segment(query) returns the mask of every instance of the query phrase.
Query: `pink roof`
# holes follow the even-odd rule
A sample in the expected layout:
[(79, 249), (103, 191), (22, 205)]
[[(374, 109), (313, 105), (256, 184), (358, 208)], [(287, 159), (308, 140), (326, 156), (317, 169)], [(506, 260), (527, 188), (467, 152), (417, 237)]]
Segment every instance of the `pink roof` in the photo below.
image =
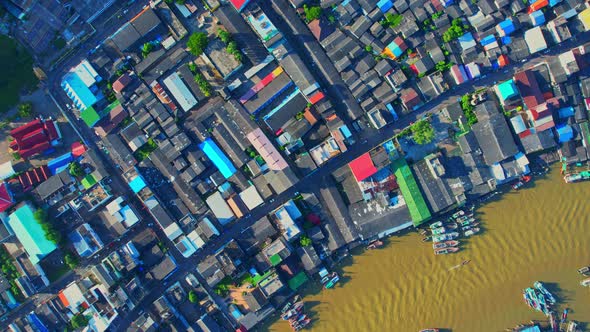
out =
[(12, 206), (14, 202), (11, 194), (9, 190), (8, 186), (6, 182), (2, 182), (1, 184), (0, 182), (0, 212), (4, 212), (5, 211)]
[(362, 181), (369, 177), (377, 172), (377, 170), (373, 163), (369, 153), (367, 152), (349, 163), (351, 170), (357, 181)]
[(112, 89), (117, 93), (121, 93), (124, 89), (131, 81), (132, 80), (130, 76), (126, 73), (125, 74), (118, 78), (112, 85)]
[(85, 146), (82, 143), (78, 142), (74, 142), (71, 146), (71, 150), (74, 157), (76, 157), (76, 158), (82, 155), (87, 150)]
[(241, 11), (245, 6), (248, 2), (250, 0), (230, 0), (230, 1), (232, 4), (236, 9), (236, 10)]
[(247, 135), (248, 139), (253, 146), (260, 154), (267, 164), (270, 170), (282, 170), (288, 167), (287, 163), (276, 148), (274, 146), (260, 128), (258, 128)]

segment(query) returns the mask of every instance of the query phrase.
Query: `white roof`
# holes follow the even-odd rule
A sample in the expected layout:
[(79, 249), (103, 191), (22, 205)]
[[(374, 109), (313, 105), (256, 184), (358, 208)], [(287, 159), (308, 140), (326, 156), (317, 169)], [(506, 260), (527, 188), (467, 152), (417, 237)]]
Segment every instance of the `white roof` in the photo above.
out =
[(220, 233), (214, 225), (209, 219), (210, 218), (204, 217), (202, 221), (206, 224), (213, 233), (218, 236), (220, 235)]
[(2, 179), (3, 180), (8, 178), (15, 174), (15, 172), (12, 166), (11, 160), (2, 164), (0, 164), (0, 179)]
[(536, 27), (526, 31), (524, 37), (528, 47), (531, 54), (544, 50), (548, 47), (541, 29), (541, 27)]
[(162, 43), (161, 43), (164, 49), (168, 50), (169, 49), (176, 44), (176, 41), (173, 36), (169, 36), (169, 37), (162, 41)]
[(75, 67), (72, 70), (82, 81), (87, 87), (89, 87), (96, 83), (97, 79), (99, 76), (90, 63), (85, 59), (84, 59)]
[(197, 104), (197, 100), (190, 91), (181, 79), (178, 73), (174, 72), (163, 81), (166, 86), (175, 99), (180, 105), (185, 112), (188, 111)]
[(475, 78), (480, 76), (481, 74), (480, 69), (478, 64), (474, 62), (472, 62), (466, 65), (465, 66), (471, 77), (471, 78)]
[(249, 210), (252, 210), (263, 203), (263, 199), (262, 198), (256, 189), (254, 185), (252, 185), (245, 190), (240, 193), (239, 195), (241, 200), (242, 200)]
[(283, 232), (283, 237), (288, 241), (289, 241), (301, 233), (300, 228), (295, 223), (287, 211), (284, 206), (275, 212), (275, 215), (278, 219), (281, 228)]
[(106, 205), (106, 208), (109, 213), (109, 214), (113, 215), (121, 209), (121, 203), (123, 203), (124, 199), (120, 196)]
[(493, 174), (495, 178), (496, 179), (501, 181), (506, 179), (505, 172), (504, 174), (504, 170), (502, 167), (499, 163), (495, 163), (497, 164), (492, 165), (491, 169)]
[(204, 246), (205, 244), (204, 240), (200, 237), (196, 230), (194, 230), (186, 236), (188, 237), (188, 238), (197, 249), (198, 249)]
[(187, 237), (183, 235), (177, 242), (175, 246), (181, 253), (186, 259), (196, 252), (196, 249), (192, 242)]
[(182, 231), (176, 222), (175, 224), (175, 222), (171, 224), (164, 229), (164, 232), (169, 239), (172, 240), (176, 239), (178, 237), (184, 233)]
[(510, 117), (510, 121), (514, 130), (516, 134), (519, 134), (523, 132), (527, 129), (523, 119), (521, 115), (519, 114), (515, 116), (511, 118)]
[(232, 221), (235, 217), (235, 216), (227, 203), (223, 198), (219, 192), (215, 192), (215, 193), (207, 198), (206, 201), (207, 204), (215, 216), (222, 225), (224, 225)]
[(67, 306), (75, 315), (78, 311), (78, 308), (82, 303), (86, 301), (81, 290), (77, 284), (77, 283), (73, 282), (60, 292), (62, 296), (66, 298), (69, 305)]
[(131, 227), (139, 221), (139, 219), (135, 213), (129, 206), (125, 206), (124, 208), (119, 211), (119, 212), (122, 216), (124, 220), (124, 223), (127, 228)]

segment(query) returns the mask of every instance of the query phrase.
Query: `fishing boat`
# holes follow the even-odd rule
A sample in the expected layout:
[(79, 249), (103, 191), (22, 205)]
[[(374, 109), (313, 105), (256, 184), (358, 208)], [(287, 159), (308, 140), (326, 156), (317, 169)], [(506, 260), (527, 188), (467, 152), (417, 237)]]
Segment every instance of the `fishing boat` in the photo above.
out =
[(445, 228), (450, 230), (454, 230), (458, 228), (458, 225), (455, 223), (451, 223), (444, 225)]
[(464, 232), (464, 235), (467, 237), (471, 236), (479, 232), (480, 230), (480, 228), (476, 227), (473, 228), (468, 230)]
[(549, 314), (550, 324), (553, 332), (559, 332), (559, 326), (557, 318), (554, 312), (552, 310)]
[(462, 210), (460, 210), (458, 211), (452, 215), (453, 218), (457, 218), (464, 215), (466, 213)]
[(541, 282), (537, 281), (534, 283), (534, 287), (542, 293), (545, 297), (549, 303), (554, 304), (556, 303), (556, 299), (555, 298), (544, 286)]
[(578, 272), (583, 275), (585, 275), (585, 276), (590, 274), (590, 266), (586, 266), (577, 270), (579, 271)]
[(443, 223), (440, 221), (434, 223), (429, 226), (431, 228), (429, 229), (435, 230), (433, 229), (439, 228), (443, 226)]
[(375, 249), (379, 248), (383, 246), (383, 242), (379, 240), (375, 240), (368, 244), (367, 249)]
[(433, 229), (432, 231), (432, 235), (438, 235), (443, 234), (447, 231), (446, 230), (444, 227), (440, 227), (440, 228)]
[(459, 233), (457, 232), (451, 232), (446, 234), (436, 235), (432, 236), (433, 243), (434, 242), (442, 242), (450, 240), (453, 240), (459, 237)]
[(583, 280), (580, 283), (581, 285), (585, 287), (589, 287), (590, 285), (590, 278), (587, 278)]
[(459, 242), (460, 241), (453, 240), (449, 240), (449, 241), (433, 243), (433, 249), (440, 249), (445, 248), (458, 246)]
[(475, 218), (467, 218), (467, 219), (460, 221), (458, 221), (458, 224), (461, 226), (466, 226), (474, 222), (475, 222)]
[(428, 329), (423, 329), (418, 332), (439, 332), (439, 329), (435, 328), (426, 328)]
[(311, 322), (311, 318), (308, 317), (302, 321), (292, 325), (293, 329), (296, 331), (298, 331), (306, 327)]
[(335, 272), (333, 272), (331, 276), (331, 278), (328, 282), (324, 284), (324, 288), (329, 289), (334, 287), (335, 285), (339, 280), (339, 275)]
[(449, 247), (447, 248), (437, 249), (434, 251), (435, 255), (440, 255), (452, 253), (459, 251), (459, 248), (455, 247)]
[(579, 173), (574, 173), (566, 174), (564, 177), (564, 181), (567, 183), (572, 183), (590, 180), (590, 171), (583, 171)]
[(289, 310), (281, 316), (283, 320), (288, 320), (294, 317), (298, 317), (297, 316), (303, 309), (303, 305), (299, 306), (296, 306)]
[(427, 242), (431, 240), (432, 240), (432, 236), (427, 236), (423, 238), (422, 241), (423, 242)]
[(565, 308), (562, 315), (560, 323), (563, 324), (566, 322), (569, 310), (568, 308)]
[(512, 189), (515, 190), (519, 190), (524, 184), (524, 182), (520, 181), (518, 181), (512, 185)]
[(472, 224), (471, 224), (461, 227), (462, 232), (463, 231), (466, 231), (474, 228), (480, 224), (476, 222)]

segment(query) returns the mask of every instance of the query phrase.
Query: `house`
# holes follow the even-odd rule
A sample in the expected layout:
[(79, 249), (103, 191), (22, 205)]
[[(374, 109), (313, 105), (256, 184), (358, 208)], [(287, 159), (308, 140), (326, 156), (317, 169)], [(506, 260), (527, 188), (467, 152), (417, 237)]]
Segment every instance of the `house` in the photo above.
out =
[(279, 171), (284, 169), (288, 167), (287, 163), (278, 151), (262, 131), (260, 128), (259, 128), (247, 134), (247, 137), (250, 142), (264, 160), (269, 169)]
[(516, 73), (514, 76), (514, 80), (519, 91), (527, 108), (531, 109), (544, 102), (544, 98), (540, 89), (534, 73), (532, 70), (526, 70)]
[(422, 101), (418, 94), (414, 88), (408, 88), (401, 91), (401, 97), (400, 97), (402, 104), (408, 112), (412, 112), (418, 108), (422, 105)]
[(303, 247), (300, 247), (295, 250), (300, 259), (303, 265), (303, 267), (310, 275), (316, 272), (322, 264), (322, 262), (313, 246), (307, 246)]
[(28, 203), (23, 203), (12, 213), (8, 216), (7, 223), (9, 227), (10, 227), (28, 255), (30, 261), (34, 266), (42, 259), (58, 248), (52, 241), (48, 240), (46, 234), (41, 225), (35, 218), (32, 206)]
[(426, 56), (421, 58), (417, 61), (414, 64), (410, 65), (410, 69), (417, 75), (420, 76), (425, 74), (429, 71), (433, 69), (435, 65), (433, 61), (430, 57)]
[(257, 221), (252, 225), (241, 232), (238, 238), (236, 239), (245, 252), (249, 254), (254, 254), (263, 247), (266, 241), (277, 234), (276, 229), (272, 225), (266, 216)]
[(11, 130), (10, 133), (13, 139), (9, 145), (10, 149), (25, 159), (45, 151), (58, 144), (61, 139), (61, 133), (56, 123), (51, 119), (44, 120), (40, 119), (36, 119), (26, 124)]
[(490, 166), (508, 158), (518, 153), (518, 149), (514, 141), (503, 114), (498, 112), (488, 117), (484, 117), (471, 127), (482, 150), (486, 163)]
[(437, 155), (429, 155), (412, 166), (413, 170), (417, 177), (423, 192), (425, 193), (430, 209), (433, 213), (437, 213), (448, 208), (457, 202), (451, 189), (448, 184), (443, 178), (445, 174), (445, 169)]
[(103, 244), (99, 237), (88, 223), (84, 223), (78, 227), (68, 235), (68, 237), (73, 245), (78, 255), (85, 258), (92, 256), (102, 248)]
[(87, 108), (91, 107), (105, 98), (102, 93), (95, 84), (103, 80), (86, 58), (77, 65), (69, 70), (63, 77), (61, 83), (61, 87), (72, 101), (78, 110), (83, 111)]
[(530, 55), (547, 49), (547, 43), (545, 40), (541, 27), (537, 27), (529, 29), (525, 32), (524, 37), (529, 49)]
[(520, 102), (520, 96), (514, 80), (510, 79), (495, 86), (494, 88), (499, 98), (502, 105), (511, 105)]
[(38, 185), (34, 192), (40, 199), (52, 205), (58, 202), (63, 198), (63, 194), (67, 195), (67, 191), (72, 189), (70, 186), (74, 184), (74, 180), (66, 169), (52, 176), (42, 183)]
[(0, 184), (0, 213), (4, 212), (10, 208), (15, 202), (9, 187), (7, 183), (3, 181)]
[(112, 88), (115, 93), (121, 94), (125, 88), (127, 88), (129, 85), (133, 80), (133, 78), (127, 73), (125, 73), (117, 79), (112, 85)]

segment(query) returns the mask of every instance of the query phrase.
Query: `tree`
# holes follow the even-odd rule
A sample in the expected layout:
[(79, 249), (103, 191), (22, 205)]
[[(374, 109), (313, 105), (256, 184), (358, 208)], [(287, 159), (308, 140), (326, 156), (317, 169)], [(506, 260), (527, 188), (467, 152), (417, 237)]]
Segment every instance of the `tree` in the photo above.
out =
[(452, 67), (452, 63), (447, 63), (444, 61), (442, 61), (437, 63), (435, 68), (436, 68), (437, 71), (446, 71), (448, 70)]
[(318, 6), (314, 6), (310, 7), (306, 5), (303, 6), (306, 19), (307, 22), (310, 22), (316, 19), (319, 19), (322, 13), (322, 9)]
[(403, 16), (399, 14), (386, 13), (385, 18), (380, 22), (383, 26), (392, 28), (397, 26), (400, 25), (403, 20)]
[(194, 77), (194, 80), (197, 84), (202, 92), (206, 97), (210, 97), (211, 95), (211, 86), (209, 83), (201, 73), (196, 73)]
[(236, 61), (240, 62), (241, 64), (243, 60), (243, 56), (242, 53), (238, 52), (237, 52), (233, 54)]
[(217, 35), (223, 43), (227, 44), (232, 40), (231, 35), (228, 31), (222, 29), (218, 29), (217, 34)]
[(190, 290), (188, 294), (188, 298), (189, 302), (193, 303), (197, 303), (198, 301), (198, 297), (195, 291), (194, 290)]
[(200, 56), (204, 51), (208, 44), (208, 38), (206, 33), (200, 32), (196, 32), (198, 33), (193, 33), (189, 38), (187, 43), (187, 47), (189, 48), (190, 53), (196, 56)]
[(64, 256), (64, 261), (67, 266), (71, 269), (73, 270), (79, 265), (79, 261), (77, 257), (73, 254), (71, 252), (67, 252)]
[(230, 54), (231, 54), (235, 53), (238, 49), (237, 47), (237, 43), (234, 41), (232, 41), (227, 44), (226, 51)]
[(450, 41), (458, 38), (465, 34), (465, 30), (469, 30), (469, 26), (465, 25), (463, 25), (463, 20), (460, 18), (454, 18), (451, 25), (447, 31), (443, 33), (443, 40), (444, 42), (448, 42)]
[(304, 247), (308, 246), (312, 244), (312, 240), (308, 237), (304, 235), (300, 237), (300, 245)]
[(365, 51), (369, 52), (370, 53), (371, 53), (373, 49), (371, 45), (366, 45), (365, 47)]
[(334, 15), (329, 15), (328, 17), (328, 21), (333, 24), (334, 23), (336, 22), (336, 19)]
[(422, 120), (412, 125), (411, 129), (413, 136), (413, 138), (416, 143), (421, 145), (430, 143), (434, 138), (434, 129), (431, 124), (428, 120)]
[(184, 5), (186, 1), (184, 0), (176, 0), (176, 3), (180, 5)]
[(61, 233), (60, 233), (54, 228), (53, 224), (50, 223), (47, 218), (47, 214), (46, 210), (42, 209), (37, 209), (33, 215), (34, 219), (39, 223), (45, 234), (45, 237), (50, 241), (56, 244), (60, 243), (62, 239)]
[(88, 318), (81, 313), (77, 313), (79, 314), (74, 315), (70, 321), (70, 324), (73, 329), (79, 329), (87, 326), (89, 322)]
[(189, 70), (194, 74), (196, 73), (197, 67), (195, 63), (194, 62), (190, 62), (188, 65)]
[(149, 43), (144, 43), (142, 47), (142, 55), (145, 59), (149, 54), (154, 48), (154, 46), (152, 43), (148, 42)]
[(75, 161), (71, 163), (70, 162), (68, 169), (70, 174), (75, 177), (79, 178), (85, 175), (85, 171), (84, 170), (79, 163), (80, 162)]
[(23, 118), (26, 117), (30, 117), (34, 114), (32, 104), (31, 102), (27, 102), (20, 104), (18, 107), (18, 116)]

